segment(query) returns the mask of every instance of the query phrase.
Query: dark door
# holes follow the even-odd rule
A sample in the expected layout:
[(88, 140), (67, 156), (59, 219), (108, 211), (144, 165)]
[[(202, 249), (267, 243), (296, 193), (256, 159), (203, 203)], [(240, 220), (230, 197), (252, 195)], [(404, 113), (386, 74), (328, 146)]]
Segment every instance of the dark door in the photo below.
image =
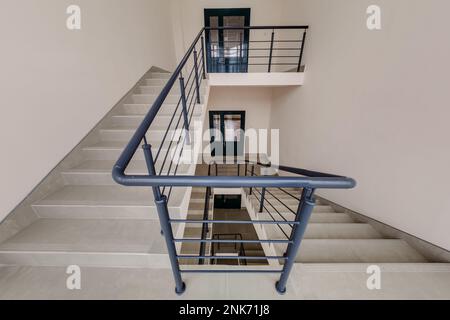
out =
[(215, 195), (214, 200), (214, 208), (217, 209), (241, 209), (242, 198), (241, 195)]
[(242, 156), (244, 152), (244, 142), (245, 134), (244, 136), (245, 124), (245, 111), (210, 111), (211, 144), (211, 153), (213, 157), (230, 156)]
[[(209, 73), (226, 73), (247, 72), (248, 68), (249, 29), (240, 29), (226, 30), (220, 29), (218, 30), (206, 30), (207, 69)], [(205, 9), (204, 13), (205, 21), (205, 27), (217, 28), (226, 27), (234, 27), (238, 28), (246, 26), (250, 26), (250, 8), (243, 8), (241, 9)]]

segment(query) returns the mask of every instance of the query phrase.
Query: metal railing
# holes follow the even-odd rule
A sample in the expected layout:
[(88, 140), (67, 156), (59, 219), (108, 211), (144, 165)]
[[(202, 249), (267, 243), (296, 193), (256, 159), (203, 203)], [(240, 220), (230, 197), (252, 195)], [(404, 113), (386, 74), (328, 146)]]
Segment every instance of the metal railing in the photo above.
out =
[[(181, 295), (185, 290), (185, 285), (182, 279), (182, 273), (223, 272), (266, 273), (280, 273), (280, 278), (276, 285), (276, 291), (283, 293), (305, 230), (314, 205), (314, 193), (316, 189), (346, 189), (355, 187), (355, 181), (350, 178), (324, 174), (301, 169), (279, 166), (279, 170), (286, 170), (303, 176), (292, 177), (270, 176), (197, 176), (177, 175), (180, 164), (180, 156), (189, 141), (189, 128), (195, 109), (201, 101), (201, 91), (202, 80), (206, 78), (204, 38), (204, 29), (202, 29), (156, 99), (117, 161), (112, 171), (113, 178), (117, 183), (127, 186), (151, 187), (161, 227), (161, 232), (165, 239), (176, 287), (175, 292)], [(281, 256), (263, 258), (283, 260), (284, 264), (281, 270), (250, 269), (246, 268), (226, 270), (200, 268), (198, 269), (180, 269), (179, 259), (210, 259), (210, 256), (195, 256), (181, 255), (177, 252), (176, 244), (189, 242), (203, 244), (223, 242), (234, 243), (230, 240), (207, 239), (203, 236), (199, 239), (178, 239), (173, 236), (172, 225), (199, 224), (205, 226), (215, 224), (292, 225), (292, 230), (288, 239), (278, 240), (234, 240), (240, 243), (270, 243), (287, 245), (286, 253)], [(170, 216), (168, 205), (173, 188), (177, 187), (234, 188), (302, 188), (302, 192), (296, 212), (292, 219), (280, 220), (210, 220), (204, 216), (202, 220), (175, 219)], [(149, 131), (154, 123), (156, 117), (162, 109), (170, 107), (165, 101), (172, 90), (179, 90), (180, 98), (174, 108), (172, 117), (162, 140), (159, 144), (155, 157), (152, 149), (152, 136)], [(141, 145), (148, 171), (147, 175), (127, 175), (125, 171)], [(255, 29), (286, 29), (290, 28), (305, 29), (307, 27), (251, 27)], [(173, 132), (184, 128), (185, 132), (174, 139)], [(170, 150), (175, 142), (175, 153), (171, 155)], [(186, 81), (183, 75), (188, 75)], [(178, 80), (180, 86), (175, 86)]]
[[(305, 45), (308, 26), (249, 26), (247, 27), (209, 27), (205, 28), (206, 37), (208, 40), (206, 46), (206, 55), (208, 63), (207, 68), (208, 72), (271, 72), (275, 71), (279, 72), (292, 71), (300, 72), (302, 67), (302, 61)], [(239, 39), (233, 40), (227, 40), (223, 37), (218, 36), (218, 32), (229, 31), (234, 31), (239, 32)], [(265, 31), (271, 31), (270, 35)], [(213, 37), (216, 41), (210, 41)]]
[[(232, 247), (233, 252), (229, 252), (230, 247), (228, 245), (226, 248), (228, 252), (225, 253), (236, 253), (238, 256), (232, 256), (224, 254), (221, 250), (221, 245), (225, 244), (229, 244), (231, 242), (221, 242), (213, 243), (211, 250), (211, 264), (218, 264), (218, 260), (237, 260), (238, 265), (247, 265), (247, 259), (250, 257), (246, 257), (245, 249), (243, 241), (243, 236), (239, 233), (234, 233), (230, 234), (214, 234), (212, 239), (217, 240), (221, 240), (226, 239), (235, 241), (231, 243), (234, 244)], [(256, 257), (252, 257), (250, 258), (256, 260)]]
[[(204, 206), (203, 220), (208, 220), (209, 218), (210, 204), (210, 199), (212, 195), (212, 192), (211, 187), (206, 187), (205, 199)], [(209, 231), (209, 226), (207, 223), (203, 223), (202, 226), (201, 235), (201, 239), (206, 239), (207, 235)], [(205, 256), (205, 254), (206, 246), (204, 242), (201, 242), (200, 245), (199, 253), (199, 257), (201, 257)], [(199, 260), (199, 265), (203, 265), (206, 259), (202, 258), (200, 259)], [(208, 165), (208, 176), (212, 175), (211, 174), (211, 165), (212, 164)]]

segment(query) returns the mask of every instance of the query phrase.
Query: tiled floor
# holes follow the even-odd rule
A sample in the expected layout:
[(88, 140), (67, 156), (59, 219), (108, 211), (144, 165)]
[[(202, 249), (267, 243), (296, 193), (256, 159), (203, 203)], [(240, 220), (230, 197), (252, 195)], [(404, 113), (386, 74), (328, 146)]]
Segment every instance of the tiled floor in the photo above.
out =
[(277, 279), (277, 275), (229, 274), (188, 274), (183, 277), (188, 289), (183, 296), (176, 296), (173, 290), (173, 283), (170, 269), (81, 268), (81, 290), (67, 290), (66, 285), (67, 274), (65, 268), (49, 267), (0, 267), (0, 299), (450, 299), (450, 264), (391, 264), (381, 265), (381, 290), (367, 290), (366, 282), (369, 276), (366, 272), (367, 264), (350, 264), (302, 265), (298, 264), (294, 268), (288, 286), (287, 295), (279, 296), (274, 289), (274, 284)]

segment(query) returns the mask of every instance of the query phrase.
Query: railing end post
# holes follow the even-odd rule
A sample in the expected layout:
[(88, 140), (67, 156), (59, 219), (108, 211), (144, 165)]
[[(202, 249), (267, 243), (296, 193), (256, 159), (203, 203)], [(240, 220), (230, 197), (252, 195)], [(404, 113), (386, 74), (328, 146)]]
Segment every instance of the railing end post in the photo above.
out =
[(294, 265), (296, 257), (306, 230), (307, 225), (315, 205), (314, 194), (314, 189), (304, 189), (302, 193), (301, 199), (298, 208), (295, 221), (300, 223), (293, 227), (290, 239), (293, 242), (288, 245), (286, 252), (286, 256), (287, 260), (285, 261), (281, 275), (279, 280), (276, 284), (276, 289), (278, 293), (283, 294), (286, 292), (286, 285), (291, 271)]
[(297, 70), (297, 72), (300, 72), (301, 70), (301, 65), (303, 57), (304, 50), (304, 46), (306, 38), (306, 35), (307, 29), (305, 28), (303, 33), (301, 46), (300, 51), (299, 60)]
[(281, 295), (285, 295), (286, 293), (286, 286), (282, 287), (279, 281), (277, 281), (275, 287), (277, 292)]
[(202, 60), (202, 75), (203, 79), (206, 79), (206, 75), (205, 62), (205, 51), (204, 36), (201, 36), (201, 44)]
[(185, 282), (182, 282), (182, 284), (180, 288), (176, 287), (175, 289), (175, 293), (180, 296), (181, 295), (186, 291), (186, 286)]
[(199, 81), (198, 62), (198, 53), (195, 47), (193, 52), (194, 56), (194, 63), (195, 75), (196, 93), (196, 99), (198, 104), (202, 103), (201, 102), (200, 97), (200, 86)]

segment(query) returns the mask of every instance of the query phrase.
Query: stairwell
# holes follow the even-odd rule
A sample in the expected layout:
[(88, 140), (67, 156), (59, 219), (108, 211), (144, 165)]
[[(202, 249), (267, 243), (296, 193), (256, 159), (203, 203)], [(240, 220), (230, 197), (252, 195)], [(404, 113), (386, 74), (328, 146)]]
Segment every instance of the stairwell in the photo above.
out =
[[(341, 212), (335, 212), (331, 206), (323, 204), (319, 201), (315, 207), (306, 231), (296, 262), (301, 263), (422, 263), (427, 261), (420, 253), (401, 239), (388, 239), (383, 236), (370, 225), (366, 223), (360, 223), (356, 221), (348, 214)], [(278, 201), (276, 197), (296, 213), (299, 201), (279, 189), (266, 189), (265, 205), (273, 215), (277, 215), (275, 208), (287, 219), (293, 219), (294, 214)], [(285, 225), (267, 225), (263, 228), (268, 239), (283, 239), (284, 235), (280, 228), (288, 235), (292, 232), (290, 227)], [(248, 197), (255, 211), (259, 211), (260, 204), (256, 190)], [(276, 244), (272, 247), (278, 255), (285, 251), (285, 246)], [(259, 219), (272, 219), (267, 211), (256, 213)], [(294, 189), (288, 189), (289, 193), (299, 196), (301, 191)]]
[[(61, 171), (62, 186), (31, 205), (39, 219), (0, 244), (0, 298), (112, 298), (142, 298), (157, 299), (174, 298), (173, 285), (166, 245), (160, 233), (160, 225), (150, 188), (118, 186), (111, 178), (111, 168), (171, 74), (162, 72), (149, 72), (132, 91), (91, 134), (95, 137), (81, 147), (75, 164)], [(403, 240), (386, 238), (368, 224), (355, 221), (349, 214), (338, 212), (319, 200), (312, 216), (299, 252), (286, 298), (398, 298), (449, 297), (450, 265), (434, 263), (428, 260)], [(273, 289), (277, 277), (262, 275), (232, 275), (186, 275), (185, 280), (189, 285), (186, 298), (280, 298)], [(205, 188), (173, 188), (169, 203), (169, 210), (172, 218), (202, 219), (204, 210)], [(179, 97), (179, 89), (174, 88), (149, 131), (148, 140), (155, 149), (159, 147)], [(268, 189), (272, 194), (266, 193), (266, 206), (270, 203), (287, 218), (292, 219), (293, 213), (275, 200), (275, 195), (293, 211), (297, 209), (298, 201), (279, 189)], [(80, 265), (87, 280), (82, 292), (70, 292), (65, 288), (66, 268), (70, 265)], [(385, 292), (371, 292), (365, 288), (367, 264), (378, 264), (383, 270)], [(243, 192), (250, 219), (273, 219), (266, 211), (259, 213), (258, 189), (254, 189), (251, 196), (247, 188)], [(283, 239), (283, 233), (277, 226), (265, 225), (254, 228), (259, 239)], [(172, 230), (180, 238), (200, 238), (202, 225), (180, 225)], [(133, 174), (148, 174), (141, 150), (134, 157), (126, 173)], [(208, 91), (205, 85), (202, 89), (202, 104), (196, 105), (193, 115), (195, 120), (204, 121)], [(280, 256), (285, 248), (280, 245), (272, 245), (248, 254)], [(205, 165), (181, 165), (177, 173), (204, 175)], [(199, 244), (184, 244), (179, 247), (181, 254), (199, 254)], [(237, 166), (227, 166), (219, 170), (219, 175), (238, 175)], [(181, 260), (180, 264), (198, 264), (197, 260)], [(300, 189), (286, 189), (299, 197)], [(287, 235), (290, 230), (288, 226), (280, 226)], [(161, 151), (165, 152), (168, 146), (163, 144)], [(245, 174), (242, 165), (239, 175)], [(256, 268), (250, 262), (248, 268)], [(283, 261), (275, 261), (281, 266)], [(207, 237), (212, 237), (211, 230)], [(162, 168), (163, 173), (169, 169)]]

